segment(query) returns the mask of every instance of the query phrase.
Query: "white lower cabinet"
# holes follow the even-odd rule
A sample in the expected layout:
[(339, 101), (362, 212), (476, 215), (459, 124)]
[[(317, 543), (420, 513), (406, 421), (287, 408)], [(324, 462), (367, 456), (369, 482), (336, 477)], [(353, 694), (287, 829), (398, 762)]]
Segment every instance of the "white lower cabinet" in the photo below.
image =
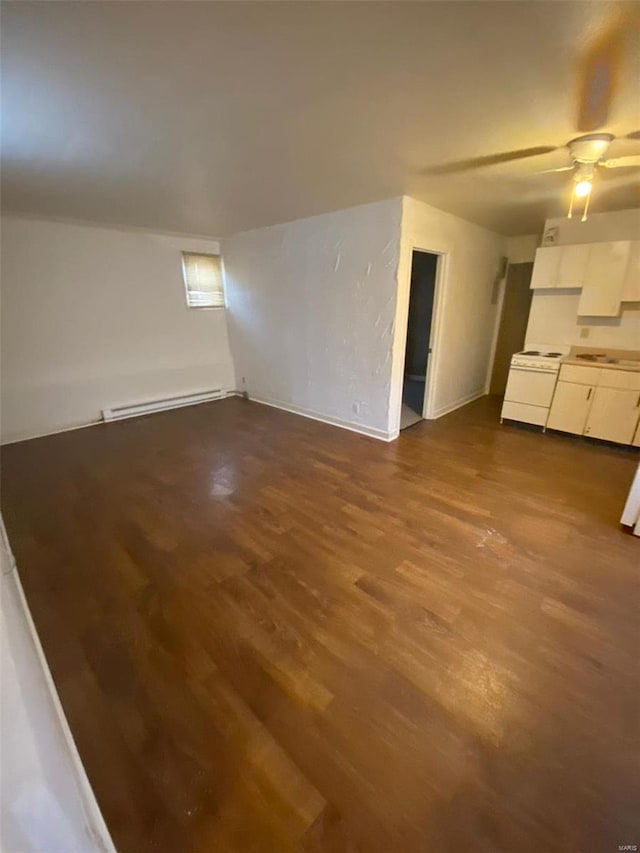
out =
[(640, 414), (640, 392), (633, 390), (604, 387), (598, 387), (595, 391), (584, 432), (587, 436), (625, 444), (631, 444), (634, 438)]
[(547, 421), (547, 428), (619, 443), (640, 446), (640, 371), (611, 370), (577, 365), (562, 365)]
[(589, 412), (591, 401), (595, 387), (572, 382), (558, 381), (547, 421), (547, 428), (578, 434), (583, 434)]

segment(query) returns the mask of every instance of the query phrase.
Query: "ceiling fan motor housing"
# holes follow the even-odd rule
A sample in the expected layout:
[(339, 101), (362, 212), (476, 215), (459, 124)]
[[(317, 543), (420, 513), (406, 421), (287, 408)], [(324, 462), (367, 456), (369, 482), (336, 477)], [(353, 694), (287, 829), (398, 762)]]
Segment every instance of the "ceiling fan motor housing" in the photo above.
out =
[(598, 163), (604, 156), (611, 142), (614, 138), (613, 135), (604, 133), (586, 135), (575, 139), (569, 142), (568, 146), (572, 160), (576, 163), (580, 165), (592, 166)]

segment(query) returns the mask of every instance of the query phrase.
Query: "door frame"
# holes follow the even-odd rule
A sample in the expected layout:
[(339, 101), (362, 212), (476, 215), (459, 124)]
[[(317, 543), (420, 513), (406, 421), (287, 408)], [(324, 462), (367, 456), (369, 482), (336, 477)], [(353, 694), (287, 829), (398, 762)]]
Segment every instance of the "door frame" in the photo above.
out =
[(406, 351), (406, 342), (408, 330), (410, 295), (414, 251), (426, 253), (437, 256), (434, 290), (433, 308), (429, 338), (430, 356), (428, 360), (426, 376), (426, 390), (423, 403), (422, 419), (433, 419), (433, 415), (436, 387), (435, 380), (439, 358), (444, 294), (446, 289), (445, 284), (448, 272), (448, 253), (422, 244), (411, 243), (408, 247), (408, 268), (405, 280), (402, 284), (402, 291), (405, 296), (406, 308), (401, 319), (402, 336), (401, 369), (397, 380), (400, 384), (397, 414), (397, 422), (399, 426), (402, 403), (402, 393), (404, 382), (404, 370)]

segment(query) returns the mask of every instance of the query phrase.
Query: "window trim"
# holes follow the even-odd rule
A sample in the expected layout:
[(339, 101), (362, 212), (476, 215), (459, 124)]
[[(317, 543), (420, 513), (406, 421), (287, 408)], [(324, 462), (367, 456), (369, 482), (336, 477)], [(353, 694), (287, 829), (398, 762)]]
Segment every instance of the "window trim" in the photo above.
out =
[[(226, 309), (226, 294), (224, 278), (224, 269), (221, 253), (196, 251), (190, 250), (181, 250), (181, 264), (183, 283), (185, 294), (185, 304), (187, 309), (206, 310), (222, 310)], [(219, 264), (222, 299), (222, 305), (199, 305), (189, 304), (190, 291), (187, 279), (186, 256), (198, 256), (218, 259)]]

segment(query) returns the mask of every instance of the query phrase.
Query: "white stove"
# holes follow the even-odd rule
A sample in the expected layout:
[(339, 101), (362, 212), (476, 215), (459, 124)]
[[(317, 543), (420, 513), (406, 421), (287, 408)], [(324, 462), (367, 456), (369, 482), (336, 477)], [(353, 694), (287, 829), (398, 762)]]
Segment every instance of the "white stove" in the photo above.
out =
[(508, 419), (538, 425), (545, 428), (562, 358), (568, 353), (568, 347), (557, 347), (542, 345), (533, 345), (522, 351), (513, 355), (500, 420)]
[(552, 372), (558, 372), (560, 365), (560, 359), (568, 353), (555, 350), (543, 350), (529, 349), (513, 355), (511, 361), (511, 367), (525, 367)]

